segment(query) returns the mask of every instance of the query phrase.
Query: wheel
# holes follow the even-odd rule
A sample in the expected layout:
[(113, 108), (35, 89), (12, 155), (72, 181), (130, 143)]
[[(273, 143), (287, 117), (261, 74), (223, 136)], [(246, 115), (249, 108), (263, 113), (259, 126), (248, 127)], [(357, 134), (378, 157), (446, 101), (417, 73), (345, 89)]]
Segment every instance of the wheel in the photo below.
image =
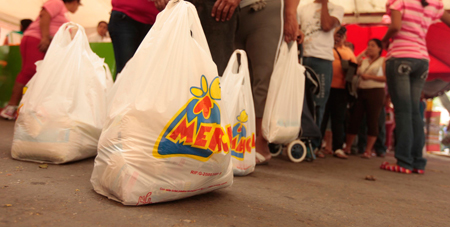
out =
[(287, 151), (289, 159), (293, 162), (297, 163), (302, 161), (305, 159), (307, 151), (305, 144), (301, 141), (299, 140), (295, 140), (288, 145)]
[(269, 149), (272, 157), (274, 157), (279, 156), (282, 152), (282, 148), (283, 148), (281, 144), (277, 144), (269, 143)]

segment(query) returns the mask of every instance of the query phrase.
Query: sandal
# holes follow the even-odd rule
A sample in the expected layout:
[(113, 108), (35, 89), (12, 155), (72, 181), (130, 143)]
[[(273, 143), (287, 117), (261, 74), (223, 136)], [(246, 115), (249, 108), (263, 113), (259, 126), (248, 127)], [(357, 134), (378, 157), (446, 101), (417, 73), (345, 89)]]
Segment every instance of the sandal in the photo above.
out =
[(391, 165), (387, 162), (383, 162), (381, 166), (380, 165), (380, 169), (382, 169), (393, 172), (397, 172), (407, 174), (411, 174), (412, 172), (412, 171), (403, 167), (396, 165)]
[(351, 150), (345, 150), (344, 148), (343, 152), (347, 155), (351, 155), (352, 154)]
[(257, 152), (255, 152), (256, 154), (256, 165), (267, 165), (269, 160), (270, 159), (266, 159), (264, 156)]
[(334, 152), (333, 156), (339, 158), (344, 159), (348, 159), (348, 157), (344, 152), (342, 149), (338, 149)]
[(315, 151), (315, 153), (316, 157), (321, 158), (325, 158), (325, 155), (322, 150), (321, 150), (317, 148)]
[(327, 154), (333, 155), (331, 154), (333, 154), (332, 150), (326, 148), (322, 148), (322, 153)]
[(371, 153), (368, 152), (364, 152), (361, 157), (362, 158), (366, 159), (370, 159), (371, 157)]

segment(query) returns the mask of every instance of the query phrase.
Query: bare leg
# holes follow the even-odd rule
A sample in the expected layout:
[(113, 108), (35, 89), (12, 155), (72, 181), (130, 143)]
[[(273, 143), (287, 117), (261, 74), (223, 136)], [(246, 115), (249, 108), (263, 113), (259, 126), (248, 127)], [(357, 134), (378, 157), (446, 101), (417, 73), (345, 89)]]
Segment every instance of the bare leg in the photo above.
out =
[[(271, 158), (270, 150), (269, 149), (267, 140), (265, 140), (262, 134), (262, 118), (256, 118), (256, 139), (255, 144), (256, 148), (255, 148), (257, 153), (261, 154), (266, 160), (270, 160)], [(258, 165), (258, 161), (257, 159), (257, 163)]]
[(371, 157), (372, 153), (372, 151), (374, 144), (376, 141), (377, 137), (373, 136), (367, 136), (367, 145), (365, 151), (364, 156), (369, 157)]
[(17, 106), (19, 103), (22, 97), (23, 93), (23, 89), (25, 85), (17, 82), (15, 82), (12, 93), (12, 95), (9, 102), (8, 101), (8, 105), (15, 106)]
[[(346, 140), (346, 146), (344, 150), (344, 151), (346, 154), (350, 154), (351, 152), (351, 147), (354, 140), (356, 136), (356, 134), (351, 134), (347, 133)], [(372, 145), (373, 147), (373, 144)]]

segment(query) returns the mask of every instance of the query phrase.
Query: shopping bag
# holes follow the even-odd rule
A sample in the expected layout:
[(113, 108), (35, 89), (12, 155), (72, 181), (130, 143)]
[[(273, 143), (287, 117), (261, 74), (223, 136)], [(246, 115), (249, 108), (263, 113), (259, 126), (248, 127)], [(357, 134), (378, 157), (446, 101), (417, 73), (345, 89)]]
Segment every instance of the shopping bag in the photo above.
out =
[[(232, 127), (231, 152), (234, 175), (246, 175), (252, 173), (255, 168), (255, 135), (256, 131), (255, 126), (255, 114), (248, 65), (247, 54), (242, 50), (236, 50), (232, 55), (221, 79), (222, 101), (224, 108), (221, 109), (226, 110)], [(238, 56), (240, 59), (240, 65), (238, 61)]]
[(109, 69), (102, 59), (91, 50), (83, 27), (74, 23), (66, 23), (60, 27), (53, 39), (44, 59), (37, 63), (37, 72), (27, 85), (27, 89), (19, 106), (11, 153), (13, 158), (21, 160), (59, 164), (91, 157), (96, 155), (98, 141), (106, 116), (106, 108), (107, 94), (113, 83)]
[(303, 103), (305, 80), (304, 72), (305, 68), (298, 63), (297, 46), (296, 42), (292, 42), (288, 45), (285, 41), (281, 45), (279, 54), (271, 78), (262, 123), (262, 130), (264, 138), (270, 143), (282, 144), (286, 144), (291, 142), (298, 138), (301, 126), (301, 118)]
[(231, 128), (221, 114), (221, 94), (217, 68), (212, 59), (195, 7), (190, 3), (180, 0), (169, 2), (165, 9), (159, 13), (155, 23), (142, 42), (135, 54), (125, 66), (108, 97), (110, 103), (107, 116), (107, 121), (101, 135), (91, 181), (96, 192), (125, 205), (140, 205), (175, 200), (230, 186), (233, 180), (230, 150), (229, 133)]

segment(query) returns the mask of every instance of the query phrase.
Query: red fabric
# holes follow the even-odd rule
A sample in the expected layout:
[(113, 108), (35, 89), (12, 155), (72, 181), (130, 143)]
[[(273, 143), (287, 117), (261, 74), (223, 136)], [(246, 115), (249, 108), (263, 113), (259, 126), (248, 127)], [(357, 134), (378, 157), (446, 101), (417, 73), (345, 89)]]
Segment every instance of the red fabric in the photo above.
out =
[[(428, 31), (426, 40), (427, 42), (427, 46), (430, 56), (430, 62), (429, 75), (427, 79), (428, 81), (436, 79), (440, 79), (450, 82), (450, 59), (449, 55), (450, 51), (450, 29), (444, 23), (437, 23), (432, 25), (431, 25)], [(360, 54), (367, 46), (368, 41), (373, 38), (382, 39), (387, 30), (388, 26), (376, 25), (365, 26), (359, 25), (347, 25), (347, 40), (353, 43), (355, 47), (355, 55)], [(383, 51), (383, 56), (385, 56), (387, 52)]]
[(450, 28), (448, 27), (443, 23), (438, 23), (431, 26), (428, 31), (427, 38), (427, 45), (429, 53), (444, 63), (450, 66), (450, 59), (449, 55), (450, 51), (450, 39), (449, 41), (450, 33)]
[[(367, 48), (367, 44), (370, 39), (375, 38), (382, 39), (387, 30), (387, 26), (378, 26), (372, 25), (368, 26), (356, 25), (348, 25), (347, 27), (346, 25), (347, 31), (347, 41), (349, 41), (353, 43), (355, 47), (355, 54), (356, 56), (360, 54), (361, 52)], [(385, 51), (383, 51), (382, 56), (383, 56), (387, 55)]]
[(35, 62), (44, 59), (45, 53), (39, 51), (38, 46), (41, 40), (31, 36), (24, 36), (22, 40), (20, 45), (20, 49), (22, 60), (22, 66), (21, 70), (16, 79), (16, 83), (17, 82), (21, 84), (26, 85), (31, 78), (33, 77), (36, 72), (36, 67)]
[(124, 13), (132, 19), (145, 24), (154, 24), (155, 20), (156, 20), (156, 16), (159, 12), (156, 7), (153, 1), (145, 0), (112, 0), (112, 6), (113, 6), (112, 10), (118, 11)]

